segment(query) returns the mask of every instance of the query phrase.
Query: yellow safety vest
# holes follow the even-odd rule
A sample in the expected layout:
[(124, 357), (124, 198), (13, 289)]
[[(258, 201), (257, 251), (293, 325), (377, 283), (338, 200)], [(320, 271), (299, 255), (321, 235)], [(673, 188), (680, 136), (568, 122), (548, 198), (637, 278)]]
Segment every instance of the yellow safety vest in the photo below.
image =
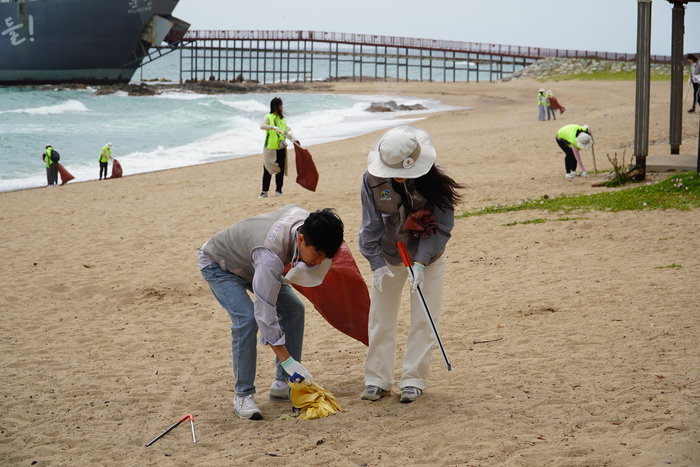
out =
[(51, 154), (54, 148), (50, 147), (48, 149), (47, 147), (45, 154), (46, 154), (45, 163), (47, 168), (48, 168), (54, 163), (51, 158)]
[[(111, 157), (111, 150), (108, 146), (104, 146), (100, 152), (99, 162), (108, 162), (109, 158), (110, 155)], [(107, 155), (103, 155), (103, 150), (106, 154)]]
[(573, 144), (579, 149), (581, 149), (578, 144), (576, 137), (579, 132), (585, 132), (589, 134), (591, 133), (584, 127), (579, 125), (573, 124), (568, 124), (561, 128), (560, 129), (557, 134), (557, 138), (561, 139), (567, 142), (569, 147)]
[[(278, 134), (274, 129), (266, 130), (265, 147), (267, 148), (275, 150), (280, 148), (280, 141), (283, 141), (285, 139), (283, 135)], [(268, 120), (270, 126), (277, 126), (282, 134), (284, 134), (286, 130), (286, 122), (284, 118), (281, 118), (274, 114), (271, 113), (265, 116)]]

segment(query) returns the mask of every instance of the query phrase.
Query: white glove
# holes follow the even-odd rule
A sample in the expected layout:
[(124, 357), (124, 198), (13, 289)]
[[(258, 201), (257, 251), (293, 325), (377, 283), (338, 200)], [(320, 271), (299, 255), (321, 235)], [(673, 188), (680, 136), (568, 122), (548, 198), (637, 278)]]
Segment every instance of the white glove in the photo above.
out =
[(587, 171), (583, 171), (581, 174), (581, 177), (587, 178), (588, 177), (588, 173)]
[(271, 127), (278, 133), (280, 133), (281, 132), (279, 128), (280, 127), (274, 126)]
[[(304, 380), (307, 384), (311, 384), (313, 377), (311, 373), (300, 363), (295, 360), (290, 356), (288, 359), (281, 363), (285, 371), (291, 377), (296, 373), (304, 378)], [(297, 382), (296, 380), (291, 382)]]
[(383, 292), (383, 282), (386, 276), (393, 279), (394, 275), (388, 267), (389, 266), (383, 266), (373, 271), (372, 276), (372, 284), (375, 289), (380, 292)]
[(424, 273), (423, 271), (426, 266), (420, 263), (414, 263), (413, 268), (413, 277), (410, 281), (411, 288), (411, 292), (415, 292), (419, 286), (422, 288), (425, 282)]

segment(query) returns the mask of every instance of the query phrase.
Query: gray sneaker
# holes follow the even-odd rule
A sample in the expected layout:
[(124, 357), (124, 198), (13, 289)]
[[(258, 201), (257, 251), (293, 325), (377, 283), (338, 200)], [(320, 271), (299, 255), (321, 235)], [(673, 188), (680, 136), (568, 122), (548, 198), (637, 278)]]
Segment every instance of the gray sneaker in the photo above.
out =
[(275, 383), (274, 381), (270, 388), (269, 395), (269, 401), (280, 402), (290, 402), (290, 396), (291, 388), (287, 385), (283, 388), (276, 388)]
[(422, 394), (422, 390), (416, 387), (411, 386), (407, 386), (402, 389), (400, 400), (401, 403), (409, 403), (414, 401), (419, 398)]
[(253, 394), (246, 396), (234, 396), (234, 413), (240, 418), (254, 420), (262, 420), (263, 416), (257, 406)]
[(361, 395), (361, 400), (365, 400), (376, 401), (382, 397), (390, 394), (390, 391), (384, 390), (377, 386), (372, 385), (368, 385), (365, 389)]
[(262, 198), (266, 198), (268, 197), (268, 193), (264, 191), (262, 192), (261, 193), (258, 198), (260, 199)]

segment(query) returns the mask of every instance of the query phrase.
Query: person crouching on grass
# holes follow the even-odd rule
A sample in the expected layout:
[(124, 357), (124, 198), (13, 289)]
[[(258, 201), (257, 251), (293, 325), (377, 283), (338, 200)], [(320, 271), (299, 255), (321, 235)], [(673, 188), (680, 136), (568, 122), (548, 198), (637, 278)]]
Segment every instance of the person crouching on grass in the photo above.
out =
[[(289, 283), (312, 287), (320, 285), (330, 266), (331, 259), (342, 245), (344, 225), (333, 209), (328, 208), (310, 213), (296, 205), (287, 205), (273, 212), (259, 215), (239, 222), (215, 234), (199, 251), (198, 262), (201, 273), (215, 297), (228, 313), (232, 321), (231, 332), (233, 367), (235, 382), (234, 413), (241, 418), (261, 421), (263, 417), (254, 400), (257, 350), (256, 344), (269, 345), (276, 357), (276, 374), (268, 396), (273, 401), (290, 401), (289, 377), (297, 373), (310, 385), (313, 375), (300, 363), (304, 331), (304, 304), (295, 294)], [(286, 276), (284, 272), (287, 264), (292, 266)]]
[(413, 263), (414, 278), (410, 280), (410, 324), (403, 361), (402, 374), (398, 384), (401, 391), (400, 402), (409, 403), (419, 398), (426, 387), (435, 341), (429, 319), (423, 309), (417, 289), (421, 288), (436, 327), (439, 326), (443, 294), (443, 283), (446, 261), (445, 249), (454, 225), (454, 207), (462, 198), (455, 190), (465, 187), (451, 178), (435, 163), (436, 153), (430, 135), (420, 128), (410, 125), (400, 125), (385, 132), (374, 144), (368, 156), (368, 165), (361, 188), (362, 221), (359, 236), (359, 250), (369, 261), (372, 272), (371, 301), (368, 326), (369, 344), (365, 362), (365, 389), (360, 399), (374, 401), (390, 393), (394, 382), (398, 320), (403, 288), (409, 275), (397, 247), (398, 240), (403, 242)]

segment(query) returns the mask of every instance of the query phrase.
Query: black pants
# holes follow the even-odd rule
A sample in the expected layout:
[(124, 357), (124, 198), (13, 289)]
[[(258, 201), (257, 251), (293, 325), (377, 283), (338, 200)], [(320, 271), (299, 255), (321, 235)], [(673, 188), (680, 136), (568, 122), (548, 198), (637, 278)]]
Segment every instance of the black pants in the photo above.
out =
[(108, 162), (100, 162), (102, 161), (99, 162), (100, 166), (100, 173), (99, 178), (102, 179), (103, 177), (103, 173), (105, 179), (108, 178), (108, 174), (107, 176), (108, 170)]
[(577, 162), (572, 148), (570, 147), (568, 142), (560, 138), (556, 138), (556, 141), (560, 148), (564, 151), (565, 155), (565, 165), (566, 173), (575, 172), (577, 167)]
[(700, 88), (700, 83), (696, 83), (694, 82), (692, 83), (693, 87), (693, 98), (694, 96), (692, 108), (694, 110), (698, 101), (698, 92)]
[[(283, 187), (285, 167), (286, 157), (286, 148), (276, 150), (276, 161), (281, 171), (275, 174), (276, 191), (281, 192)], [(271, 180), (272, 175), (263, 167), (262, 189), (263, 193), (269, 191)]]
[(46, 168), (47, 178), (47, 184), (50, 185), (57, 185), (58, 177), (58, 163), (55, 162), (50, 165), (51, 166)]

